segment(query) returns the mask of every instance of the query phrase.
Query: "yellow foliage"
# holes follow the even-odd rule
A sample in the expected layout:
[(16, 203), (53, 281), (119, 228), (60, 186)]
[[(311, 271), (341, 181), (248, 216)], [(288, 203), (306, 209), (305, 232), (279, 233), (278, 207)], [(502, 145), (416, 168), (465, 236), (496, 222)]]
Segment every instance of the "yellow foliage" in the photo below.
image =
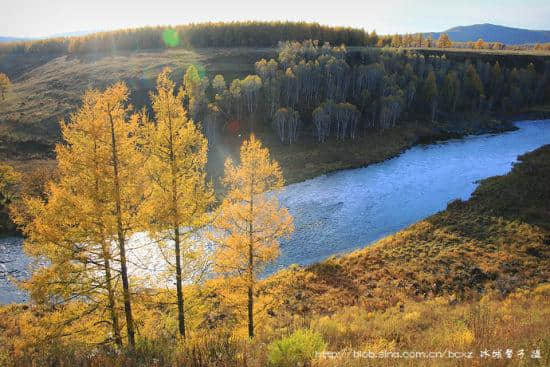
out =
[(285, 208), (280, 208), (277, 198), (272, 191), (279, 189), (283, 186), (283, 177), (278, 163), (271, 160), (267, 149), (262, 146), (261, 142), (251, 135), (250, 139), (243, 143), (240, 152), (240, 163), (237, 167), (229, 158), (225, 165), (225, 175), (223, 181), (227, 189), (227, 193), (218, 210), (214, 223), (216, 231), (212, 233), (212, 237), (218, 245), (215, 256), (214, 270), (220, 274), (233, 277), (247, 288), (248, 294), (249, 336), (253, 336), (253, 293), (257, 275), (263, 270), (265, 265), (279, 256), (279, 239), (290, 234), (293, 230), (293, 224), (292, 217)]

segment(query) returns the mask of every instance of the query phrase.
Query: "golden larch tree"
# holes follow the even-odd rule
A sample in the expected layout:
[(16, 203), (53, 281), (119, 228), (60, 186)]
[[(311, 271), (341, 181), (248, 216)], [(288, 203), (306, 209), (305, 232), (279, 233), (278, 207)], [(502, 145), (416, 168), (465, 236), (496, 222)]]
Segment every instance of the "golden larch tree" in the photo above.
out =
[(4, 100), (6, 94), (11, 87), (11, 83), (10, 80), (6, 74), (2, 73), (0, 73), (0, 89), (1, 99)]
[(151, 94), (155, 122), (145, 122), (143, 146), (148, 158), (146, 170), (149, 181), (147, 198), (142, 208), (142, 214), (151, 235), (162, 245), (173, 246), (173, 255), (175, 272), (178, 312), (178, 323), (180, 335), (185, 336), (185, 321), (183, 288), (182, 283), (183, 263), (189, 263), (194, 259), (203, 258), (204, 254), (199, 244), (189, 242), (186, 237), (205, 224), (208, 219), (206, 211), (213, 200), (213, 190), (206, 182), (206, 172), (205, 167), (207, 162), (208, 142), (193, 121), (187, 118), (183, 105), (184, 93), (181, 87), (178, 93), (174, 94), (175, 84), (169, 77), (170, 69), (166, 68), (157, 78), (157, 91)]
[[(10, 220), (10, 211), (11, 207), (15, 207), (19, 197), (21, 182), (21, 174), (18, 172), (11, 166), (7, 164), (0, 164), (0, 231), (7, 233), (12, 232), (15, 228)], [(0, 267), (2, 264), (2, 260), (0, 257)]]
[(243, 142), (240, 151), (240, 165), (235, 165), (229, 158), (225, 165), (225, 175), (223, 179), (227, 192), (214, 221), (213, 239), (218, 245), (215, 255), (214, 268), (216, 272), (243, 284), (247, 294), (248, 336), (254, 337), (254, 291), (258, 276), (264, 269), (266, 264), (275, 260), (279, 255), (279, 239), (293, 233), (293, 220), (286, 208), (280, 207), (275, 190), (282, 188), (284, 181), (279, 164), (271, 159), (268, 151), (255, 136), (251, 135), (249, 140)]
[(439, 38), (437, 42), (438, 47), (441, 48), (448, 48), (452, 46), (452, 43), (449, 37), (446, 33), (442, 33)]
[[(26, 252), (36, 258), (47, 259), (47, 265), (36, 269), (27, 286), (34, 298), (44, 303), (53, 298), (64, 304), (72, 300), (84, 300), (82, 314), (88, 314), (95, 310), (100, 313), (107, 309), (115, 343), (121, 348), (122, 342), (116, 303), (115, 284), (118, 272), (113, 269), (113, 263), (120, 260), (113, 247), (116, 230), (116, 206), (112, 181), (112, 150), (110, 144), (112, 132), (105, 114), (104, 103), (115, 103), (114, 99), (106, 100), (114, 90), (110, 89), (104, 93), (89, 91), (84, 95), (81, 109), (71, 116), (70, 122), (61, 124), (63, 143), (56, 147), (57, 164), (59, 176), (58, 181), (49, 183), (45, 200), (38, 197), (25, 199), (26, 217), (20, 217), (19, 223), (27, 223), (24, 227)], [(115, 86), (120, 91), (124, 90), (123, 85)]]
[(107, 135), (103, 137), (105, 149), (109, 151), (110, 159), (105, 162), (104, 169), (104, 184), (110, 195), (109, 200), (109, 222), (108, 235), (113, 237), (118, 247), (123, 296), (128, 343), (132, 350), (135, 346), (134, 323), (132, 314), (131, 295), (127, 263), (126, 249), (128, 241), (133, 233), (141, 230), (138, 218), (139, 208), (142, 203), (144, 178), (143, 172), (144, 158), (139, 149), (139, 115), (135, 114), (128, 118), (131, 108), (127, 106), (128, 90), (124, 83), (117, 83), (104, 91), (97, 105), (97, 119), (107, 127)]

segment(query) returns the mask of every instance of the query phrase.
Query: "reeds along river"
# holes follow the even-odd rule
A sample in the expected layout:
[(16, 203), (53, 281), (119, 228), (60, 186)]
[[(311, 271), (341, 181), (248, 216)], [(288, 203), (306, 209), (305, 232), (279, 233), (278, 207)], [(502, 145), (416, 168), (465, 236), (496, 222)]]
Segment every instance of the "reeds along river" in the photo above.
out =
[[(387, 235), (393, 233), (445, 208), (448, 202), (458, 198), (467, 200), (480, 180), (491, 176), (507, 174), (519, 155), (550, 143), (550, 120), (517, 122), (518, 130), (501, 134), (475, 136), (412, 148), (395, 158), (363, 168), (340, 171), (288, 186), (278, 193), (281, 203), (289, 209), (295, 220), (295, 231), (291, 238), (281, 243), (281, 255), (276, 264), (268, 268), (266, 274), (294, 263), (303, 265), (319, 261), (331, 255), (349, 251), (362, 247)], [(25, 276), (24, 268), (28, 262), (21, 251), (21, 238), (12, 238), (1, 241), (0, 246), (6, 247), (9, 260), (4, 266), (15, 275)], [(0, 303), (24, 300), (25, 295), (8, 282), (5, 276), (0, 275)], [(162, 266), (162, 259), (153, 254), (147, 254), (148, 259), (153, 259), (155, 270)]]

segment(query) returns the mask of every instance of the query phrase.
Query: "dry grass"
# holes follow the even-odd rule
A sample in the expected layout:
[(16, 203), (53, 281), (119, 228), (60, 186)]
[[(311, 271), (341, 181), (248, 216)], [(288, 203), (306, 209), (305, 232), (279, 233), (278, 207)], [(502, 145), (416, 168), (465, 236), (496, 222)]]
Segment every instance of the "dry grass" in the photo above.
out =
[[(345, 308), (332, 315), (318, 318), (311, 322), (311, 328), (319, 332), (328, 344), (326, 351), (344, 352), (336, 358), (320, 357), (312, 365), (320, 367), (401, 366), (547, 366), (550, 362), (550, 330), (547, 326), (550, 315), (550, 285), (542, 285), (531, 291), (522, 291), (514, 293), (503, 299), (490, 294), (477, 301), (451, 305), (446, 297), (423, 302), (406, 302), (399, 306), (376, 312), (370, 312), (358, 307)], [(443, 354), (408, 359), (390, 358), (365, 359), (369, 354), (379, 356), (383, 351), (396, 352), (439, 352)], [(531, 353), (538, 349), (541, 354), (541, 359), (531, 358)], [(501, 359), (492, 358), (492, 352), (501, 350)], [(482, 359), (480, 353), (488, 349), (491, 357)], [(512, 350), (511, 358), (507, 358), (505, 353), (508, 348)], [(519, 350), (525, 351), (522, 359), (518, 354)], [(352, 351), (363, 352), (360, 357)]]

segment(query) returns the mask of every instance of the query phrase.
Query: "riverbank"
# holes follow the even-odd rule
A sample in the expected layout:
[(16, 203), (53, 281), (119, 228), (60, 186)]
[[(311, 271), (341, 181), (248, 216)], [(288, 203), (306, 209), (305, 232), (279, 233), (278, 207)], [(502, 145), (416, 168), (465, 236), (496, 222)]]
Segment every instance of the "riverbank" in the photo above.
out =
[(353, 140), (339, 141), (331, 140), (319, 145), (313, 136), (301, 137), (300, 143), (291, 145), (283, 145), (273, 136), (266, 134), (260, 135), (269, 148), (273, 158), (280, 163), (287, 184), (296, 183), (335, 171), (365, 167), (371, 164), (378, 163), (395, 157), (412, 147), (419, 144), (431, 144), (436, 142), (462, 138), (469, 135), (477, 135), (491, 133), (499, 133), (515, 130), (514, 119), (501, 120), (490, 118), (442, 123), (410, 122), (394, 128), (378, 131), (369, 131)]

